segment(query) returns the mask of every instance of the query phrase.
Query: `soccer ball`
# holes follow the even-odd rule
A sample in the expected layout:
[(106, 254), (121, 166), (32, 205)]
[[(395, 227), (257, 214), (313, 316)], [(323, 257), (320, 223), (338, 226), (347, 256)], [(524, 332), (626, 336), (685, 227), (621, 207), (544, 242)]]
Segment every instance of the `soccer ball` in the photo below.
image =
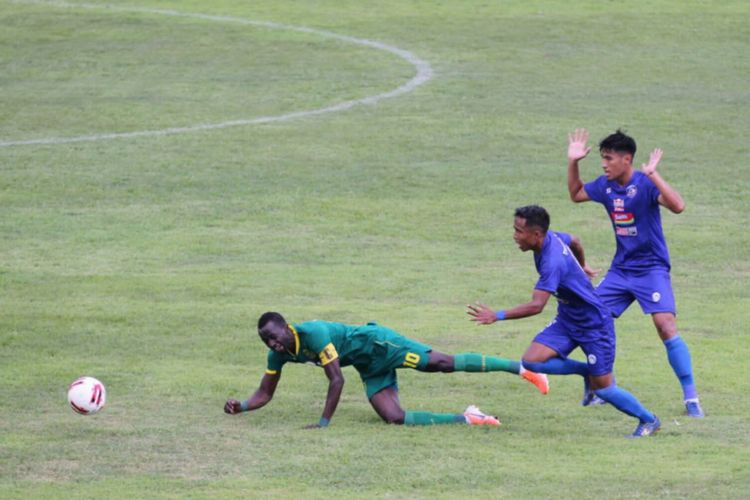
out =
[(106, 391), (104, 386), (98, 379), (91, 377), (85, 376), (77, 379), (68, 387), (68, 401), (73, 410), (78, 413), (83, 415), (87, 415), (95, 413), (102, 409), (106, 401)]

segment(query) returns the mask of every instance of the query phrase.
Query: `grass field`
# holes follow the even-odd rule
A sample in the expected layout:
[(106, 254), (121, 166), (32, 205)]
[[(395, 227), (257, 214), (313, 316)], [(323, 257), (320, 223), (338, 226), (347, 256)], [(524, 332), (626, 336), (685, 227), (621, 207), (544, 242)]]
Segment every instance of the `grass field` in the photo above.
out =
[[(746, 2), (380, 1), (155, 1), (74, 4), (0, 1), (0, 498), (335, 497), (607, 498), (640, 497), (746, 498), (750, 489), (749, 236), (743, 224), (750, 187), (747, 133), (750, 128), (750, 7)], [(538, 317), (479, 328), (468, 322), (464, 305), (477, 299), (500, 309), (528, 300), (536, 278), (531, 255), (519, 252), (512, 241), (512, 209), (532, 202), (551, 211), (554, 228), (579, 234), (595, 267), (606, 268), (615, 247), (608, 221), (599, 205), (569, 203), (566, 187), (566, 133), (586, 126), (595, 141), (622, 126), (639, 141), (638, 165), (654, 147), (665, 151), (660, 171), (688, 202), (683, 215), (662, 215), (671, 251), (681, 333), (689, 343), (706, 420), (683, 418), (682, 395), (649, 318), (634, 306), (618, 322), (617, 379), (662, 418), (664, 430), (653, 439), (625, 440), (636, 423), (609, 407), (581, 408), (579, 379), (554, 377), (548, 397), (508, 374), (429, 375), (403, 369), (399, 376), (404, 407), (453, 413), (472, 403), (501, 417), (501, 429), (442, 426), (424, 428), (385, 426), (370, 408), (355, 372), (346, 367), (344, 396), (328, 430), (302, 430), (320, 416), (328, 382), (316, 367), (286, 367), (274, 401), (256, 413), (230, 417), (221, 411), (227, 397), (244, 398), (256, 388), (265, 367), (265, 350), (253, 328), (260, 313), (277, 309), (294, 322), (315, 318), (354, 323), (376, 320), (446, 352), (477, 351), (519, 358), (535, 333), (555, 314), (553, 304)], [(391, 92), (415, 76), (415, 66), (393, 53), (324, 36), (321, 31), (389, 44), (430, 63), (432, 78), (408, 93), (334, 113), (180, 134), (114, 138), (103, 136), (286, 115)], [(84, 373), (102, 379), (109, 389), (108, 407), (92, 418), (75, 415), (64, 401), (67, 384)], [(594, 154), (581, 165), (586, 181), (601, 173)], [(236, 19), (312, 28), (306, 32), (247, 24)], [(156, 9), (216, 18), (168, 15)]]

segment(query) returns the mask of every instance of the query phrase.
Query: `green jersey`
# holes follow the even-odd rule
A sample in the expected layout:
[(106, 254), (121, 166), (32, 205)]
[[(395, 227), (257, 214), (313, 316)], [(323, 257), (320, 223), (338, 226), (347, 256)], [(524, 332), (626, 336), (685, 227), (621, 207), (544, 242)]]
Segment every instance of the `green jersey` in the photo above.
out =
[[(290, 325), (295, 340), (294, 351), (282, 353), (270, 350), (268, 354), (266, 374), (278, 374), (286, 362), (303, 363), (312, 363), (323, 367), (337, 358), (341, 366), (353, 365), (360, 373), (365, 372), (372, 373), (390, 370), (404, 366), (412, 368), (427, 362), (427, 356), (423, 356), (430, 351), (430, 347), (408, 339), (394, 331), (373, 323), (356, 326), (317, 320)], [(405, 357), (409, 352), (421, 354), (411, 358), (405, 364)]]

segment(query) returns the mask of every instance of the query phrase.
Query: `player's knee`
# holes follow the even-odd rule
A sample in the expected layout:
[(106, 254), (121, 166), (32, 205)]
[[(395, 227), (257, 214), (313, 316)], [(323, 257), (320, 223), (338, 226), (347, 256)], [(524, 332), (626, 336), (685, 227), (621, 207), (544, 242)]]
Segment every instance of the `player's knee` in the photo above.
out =
[(425, 371), (434, 372), (450, 372), (454, 371), (454, 360), (452, 356), (447, 355), (440, 353), (432, 352), (425, 367)]
[(452, 359), (448, 358), (443, 358), (438, 361), (437, 366), (438, 370), (442, 372), (453, 371), (454, 367), (454, 363)]
[(607, 389), (611, 387), (615, 384), (614, 376), (610, 372), (609, 374), (598, 376), (590, 376), (589, 379), (591, 387), (594, 391), (603, 390)]
[(661, 318), (655, 319), (654, 323), (656, 328), (659, 335), (663, 340), (667, 340), (677, 335), (677, 329), (676, 322), (673, 317), (663, 317)]

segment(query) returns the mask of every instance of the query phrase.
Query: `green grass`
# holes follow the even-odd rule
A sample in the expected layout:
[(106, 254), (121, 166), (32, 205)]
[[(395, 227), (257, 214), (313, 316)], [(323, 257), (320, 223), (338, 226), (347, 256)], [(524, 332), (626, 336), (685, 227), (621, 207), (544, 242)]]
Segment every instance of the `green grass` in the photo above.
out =
[[(429, 61), (436, 76), (409, 94), (335, 114), (192, 134), (0, 149), (0, 497), (352, 497), (746, 497), (750, 484), (750, 404), (747, 400), (750, 238), (743, 225), (748, 189), (750, 7), (744, 2), (456, 2), (273, 2), (145, 0), (131, 5), (298, 25), (393, 44)], [(649, 319), (634, 306), (618, 322), (617, 380), (663, 418), (664, 430), (652, 440), (626, 440), (635, 422), (610, 408), (580, 408), (580, 381), (554, 377), (551, 394), (543, 398), (513, 376), (400, 372), (402, 403), (409, 409), (454, 412), (472, 403), (501, 416), (502, 429), (387, 427), (372, 412), (352, 368), (333, 425), (324, 431), (301, 430), (321, 415), (326, 379), (315, 367), (287, 367), (273, 403), (255, 414), (230, 417), (221, 412), (224, 400), (253, 392), (263, 372), (265, 351), (252, 326), (262, 311), (278, 310), (294, 321), (317, 318), (354, 323), (376, 320), (446, 352), (474, 350), (517, 358), (555, 309), (534, 318), (479, 328), (468, 322), (463, 305), (476, 299), (501, 308), (527, 300), (536, 278), (531, 255), (519, 253), (511, 239), (513, 208), (535, 202), (550, 209), (554, 227), (581, 235), (591, 263), (606, 268), (613, 251), (612, 233), (600, 206), (570, 204), (565, 187), (566, 133), (585, 125), (595, 140), (622, 126), (639, 140), (638, 163), (656, 146), (666, 151), (660, 170), (688, 201), (685, 214), (664, 216), (683, 335), (690, 345), (707, 420), (684, 419), (679, 388)], [(414, 68), (395, 55), (310, 34), (140, 13), (0, 1), (0, 142), (178, 127), (314, 109), (395, 89), (413, 77)], [(106, 383), (110, 401), (100, 415), (80, 418), (65, 403), (66, 384), (86, 373)], [(585, 180), (600, 173), (594, 156), (581, 167)]]

